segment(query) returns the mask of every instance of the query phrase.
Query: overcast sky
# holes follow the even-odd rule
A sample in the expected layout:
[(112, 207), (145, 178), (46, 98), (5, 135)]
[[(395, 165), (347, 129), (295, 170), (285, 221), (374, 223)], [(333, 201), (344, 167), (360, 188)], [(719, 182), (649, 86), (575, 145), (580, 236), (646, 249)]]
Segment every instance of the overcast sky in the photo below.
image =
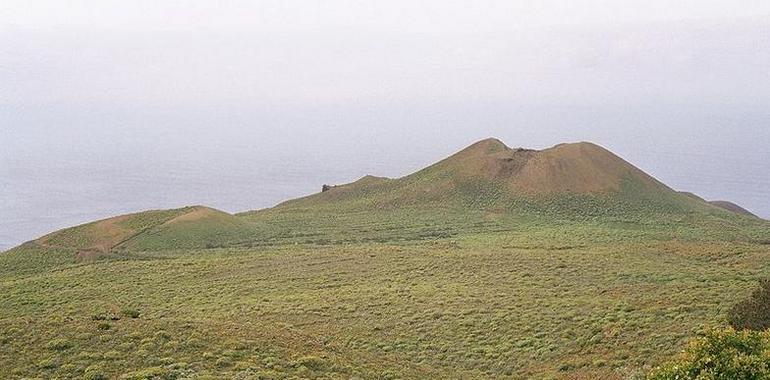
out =
[[(173, 172), (173, 164), (195, 168), (210, 177), (240, 170), (280, 176), (298, 168), (330, 176), (329, 182), (352, 180), (361, 174), (404, 175), (478, 139), (495, 135), (513, 146), (545, 147), (564, 141), (591, 140), (609, 148), (670, 185), (712, 198), (730, 198), (770, 218), (770, 155), (770, 1), (701, 0), (379, 1), (29, 1), (3, 0), (0, 9), (0, 177), (5, 182), (0, 205), (19, 211), (20, 193), (45, 181), (21, 184), (11, 174), (58, 162), (73, 170), (97, 163), (109, 168), (138, 162), (137, 176), (160, 166)], [(221, 205), (231, 211), (267, 206), (279, 200), (316, 190), (320, 178), (296, 176), (305, 182)], [(167, 203), (139, 202), (137, 207), (168, 207)], [(266, 173), (268, 163), (282, 170)]]
[(766, 96), (770, 88), (758, 85), (756, 76), (768, 79), (768, 26), (770, 1), (659, 0), (627, 1), (281, 1), (6, 1), (0, 5), (1, 71), (4, 101), (16, 104), (79, 103), (158, 105), (236, 104), (241, 105), (329, 104), (344, 105), (353, 102), (390, 102), (493, 101), (627, 103), (655, 100), (686, 101), (685, 97), (698, 97), (692, 101), (749, 101), (747, 97)]
[(436, 1), (372, 1), (350, 0), (345, 1), (277, 0), (273, 1), (139, 0), (129, 2), (118, 0), (68, 0), (49, 1), (5, 0), (3, 4), (2, 22), (13, 28), (63, 28), (143, 30), (195, 29), (202, 28), (220, 29), (310, 30), (345, 27), (372, 29), (397, 29), (410, 32), (495, 31), (508, 31), (523, 27), (596, 25), (616, 27), (622, 25), (667, 21), (739, 18), (770, 14), (770, 4), (761, 0), (615, 0), (463, 1), (450, 0)]

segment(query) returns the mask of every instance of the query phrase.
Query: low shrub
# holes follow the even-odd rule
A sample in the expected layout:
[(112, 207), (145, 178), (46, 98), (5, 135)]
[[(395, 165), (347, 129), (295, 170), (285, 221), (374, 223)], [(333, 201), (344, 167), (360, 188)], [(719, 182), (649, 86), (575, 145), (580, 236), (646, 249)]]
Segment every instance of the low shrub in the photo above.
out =
[(765, 330), (770, 326), (770, 279), (764, 279), (760, 281), (759, 285), (746, 300), (739, 302), (732, 307), (728, 314), (729, 323), (736, 329)]
[(160, 367), (152, 367), (124, 374), (118, 379), (123, 380), (160, 380), (171, 379), (173, 378), (170, 373), (166, 368)]
[(59, 338), (61, 339), (55, 339), (50, 341), (46, 344), (46, 348), (50, 350), (58, 351), (62, 351), (67, 349), (67, 348), (71, 347), (71, 343), (68, 340)]
[(53, 369), (59, 366), (59, 365), (56, 359), (52, 358), (47, 358), (42, 360), (38, 363), (38, 367), (42, 369)]
[(104, 353), (103, 358), (106, 360), (117, 360), (123, 357), (123, 356), (120, 352), (113, 350), (111, 350)]
[(89, 380), (107, 380), (108, 376), (104, 373), (101, 366), (97, 365), (91, 365), (85, 369), (84, 374), (84, 379)]
[(674, 360), (652, 371), (648, 380), (707, 380), (770, 379), (770, 333), (747, 330), (738, 331), (729, 327), (724, 329), (709, 330), (701, 337), (696, 338), (689, 343), (684, 352)]
[(121, 310), (121, 315), (128, 318), (136, 319), (140, 317), (140, 313), (138, 310), (131, 308), (125, 308)]

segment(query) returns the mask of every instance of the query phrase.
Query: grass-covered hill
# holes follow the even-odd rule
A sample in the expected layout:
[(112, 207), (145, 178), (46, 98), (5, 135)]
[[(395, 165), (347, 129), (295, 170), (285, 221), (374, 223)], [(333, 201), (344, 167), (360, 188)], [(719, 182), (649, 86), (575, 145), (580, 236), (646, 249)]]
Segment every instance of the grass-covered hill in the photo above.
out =
[(732, 202), (728, 201), (710, 201), (709, 203), (713, 205), (738, 214), (754, 217), (757, 217), (754, 214), (742, 207)]
[(234, 215), (202, 206), (170, 210), (149, 211), (115, 217), (55, 232), (29, 243), (46, 247), (78, 249), (80, 259), (126, 250), (160, 250), (174, 248), (248, 247), (289, 243), (331, 244), (354, 241), (388, 241), (397, 235), (399, 240), (417, 240), (504, 229), (534, 220), (546, 223), (554, 221), (590, 221), (598, 223), (627, 223), (645, 225), (687, 227), (722, 225), (731, 230), (735, 225), (762, 223), (740, 207), (723, 202), (710, 203), (692, 194), (675, 191), (602, 147), (589, 143), (562, 144), (544, 150), (512, 149), (496, 139), (485, 139), (415, 173), (396, 179), (368, 176), (349, 184), (332, 186), (316, 194), (282, 203), (273, 208)]
[(113, 251), (160, 249), (172, 247), (179, 248), (189, 248), (212, 247), (223, 243), (246, 238), (254, 230), (249, 223), (228, 213), (203, 206), (193, 206), (172, 210), (155, 210), (119, 216), (98, 221), (58, 231), (42, 237), (26, 244), (46, 247), (78, 250), (78, 260), (88, 260)]
[(328, 191), (283, 203), (275, 209), (290, 209), (320, 207), (367, 210), (409, 207), (431, 207), (498, 210), (502, 212), (542, 211), (548, 209), (550, 203), (574, 201), (588, 213), (592, 204), (584, 204), (582, 200), (604, 203), (606, 209), (593, 211), (615, 211), (610, 208), (623, 202), (644, 203), (646, 207), (675, 208), (679, 211), (702, 209), (706, 206), (679, 194), (605, 149), (590, 143), (561, 144), (545, 150), (511, 149), (497, 139), (487, 139), (478, 142), (439, 162), (415, 173), (398, 179), (390, 179), (367, 176), (351, 184), (331, 187)]
[(295, 242), (320, 243), (334, 243), (354, 241), (388, 241), (395, 235), (406, 240), (454, 236), (458, 234), (510, 229), (521, 224), (563, 222), (570, 221), (602, 224), (647, 226), (651, 228), (722, 228), (728, 231), (744, 231), (743, 225), (763, 225), (762, 221), (731, 209), (727, 210), (697, 197), (675, 191), (602, 147), (591, 143), (562, 144), (541, 151), (509, 148), (497, 139), (487, 139), (478, 142), (443, 160), (412, 174), (396, 179), (368, 176), (349, 184), (328, 187), (326, 191), (282, 203), (270, 209), (249, 212), (237, 215), (263, 227), (260, 239), (245, 244), (267, 244), (289, 238)]
[(539, 151), (510, 148), (492, 138), (477, 143), (425, 169), (398, 179), (367, 177), (268, 209), (234, 215), (202, 206), (125, 215), (58, 231), (0, 254), (0, 378), (245, 379), (444, 379), (517, 378), (632, 379), (682, 348), (682, 343), (705, 326), (720, 324), (733, 302), (749, 293), (757, 279), (770, 275), (770, 222), (715, 206), (693, 195), (676, 192), (601, 147), (589, 143), (565, 144)]

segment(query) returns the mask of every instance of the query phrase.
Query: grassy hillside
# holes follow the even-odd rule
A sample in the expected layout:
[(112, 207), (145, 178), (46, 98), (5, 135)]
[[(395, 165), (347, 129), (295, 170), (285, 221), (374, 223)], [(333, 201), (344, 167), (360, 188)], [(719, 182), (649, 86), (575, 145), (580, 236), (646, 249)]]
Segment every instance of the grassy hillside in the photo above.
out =
[(198, 206), (189, 211), (163, 223), (125, 242), (120, 248), (127, 250), (159, 250), (171, 248), (210, 248), (224, 246), (246, 240), (254, 234), (255, 230), (251, 224), (230, 214), (210, 208)]
[(94, 222), (58, 231), (30, 242), (25, 245), (68, 250), (77, 250), (78, 260), (88, 260), (110, 253), (128, 250), (158, 250), (176, 248), (211, 248), (246, 240), (255, 233), (252, 224), (225, 212), (202, 206), (192, 206), (173, 210), (156, 210), (124, 215)]
[[(470, 210), (483, 210), (502, 213), (549, 215), (578, 218), (593, 216), (622, 218), (657, 217), (661, 214), (676, 214), (701, 213), (720, 214), (721, 210), (706, 202), (675, 191), (605, 149), (590, 143), (563, 144), (540, 151), (519, 148), (512, 149), (495, 139), (487, 139), (474, 144), (448, 158), (415, 173), (398, 179), (391, 179), (368, 176), (350, 184), (335, 186), (326, 191), (280, 204), (274, 210), (308, 210), (333, 209), (337, 214), (351, 210), (387, 210), (413, 207)], [(728, 213), (721, 212), (722, 216), (731, 217)]]
[(282, 203), (270, 209), (249, 212), (237, 215), (259, 227), (258, 239), (240, 242), (246, 246), (272, 244), (286, 240), (297, 243), (339, 243), (349, 241), (390, 241), (396, 234), (400, 240), (415, 240), (454, 236), (467, 233), (514, 230), (522, 225), (547, 224), (566, 221), (607, 225), (628, 225), (656, 229), (690, 229), (692, 234), (709, 235), (700, 230), (716, 228), (751, 234), (751, 226), (761, 222), (715, 206), (699, 198), (675, 191), (605, 149), (590, 143), (563, 144), (541, 151), (509, 148), (497, 139), (485, 139), (437, 163), (415, 173), (396, 179), (368, 176), (352, 183), (332, 187), (327, 191)]
[(149, 230), (192, 210), (194, 208), (184, 208), (172, 210), (155, 210), (119, 216), (98, 221), (55, 232), (37, 239), (33, 243), (48, 247), (71, 248), (104, 252), (122, 244), (137, 235)]
[(770, 222), (717, 208), (698, 198), (674, 191), (603, 149), (587, 143), (562, 145), (542, 151), (511, 149), (496, 140), (485, 140), (417, 173), (398, 179), (370, 177), (264, 210), (235, 215), (200, 206), (126, 215), (55, 232), (0, 255), (0, 378), (245, 379), (426, 379), (530, 378), (613, 379), (638, 378), (656, 363), (680, 350), (684, 341), (705, 326), (721, 323), (733, 301), (747, 295), (758, 279), (770, 275)]
[(770, 274), (770, 248), (750, 241), (725, 243), (717, 234), (701, 240), (683, 240), (664, 231), (583, 224), (522, 225), (516, 230), (398, 243), (352, 243), (318, 246), (293, 244), (281, 247), (127, 252), (88, 263), (65, 262), (47, 263), (38, 270), (18, 273), (12, 265), (28, 251), (1, 255), (0, 308), (0, 361), (12, 376), (82, 376), (91, 367), (110, 377), (141, 370), (229, 377), (261, 374), (268, 377), (345, 378), (395, 378), (564, 377), (576, 375), (624, 378), (678, 350), (681, 343), (703, 325), (719, 323), (733, 300), (748, 293), (757, 279)]
[(756, 217), (753, 213), (734, 203), (729, 201), (710, 201), (709, 203), (713, 205), (732, 212), (747, 216)]

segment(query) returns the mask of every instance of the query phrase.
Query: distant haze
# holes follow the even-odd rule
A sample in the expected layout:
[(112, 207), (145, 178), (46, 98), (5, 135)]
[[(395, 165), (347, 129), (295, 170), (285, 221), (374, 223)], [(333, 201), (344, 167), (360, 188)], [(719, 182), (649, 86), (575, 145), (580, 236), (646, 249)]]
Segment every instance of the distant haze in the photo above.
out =
[(593, 140), (671, 186), (706, 198), (730, 200), (767, 219), (770, 214), (770, 1), (385, 1), (233, 1), (221, 6), (209, 1), (3, 1), (0, 6), (0, 251), (56, 229), (124, 212), (202, 204), (233, 212), (268, 207), (280, 201), (321, 190), (321, 185), (348, 182), (367, 174), (399, 177), (429, 164), (477, 140), (493, 136), (512, 146), (541, 148), (568, 141)]

